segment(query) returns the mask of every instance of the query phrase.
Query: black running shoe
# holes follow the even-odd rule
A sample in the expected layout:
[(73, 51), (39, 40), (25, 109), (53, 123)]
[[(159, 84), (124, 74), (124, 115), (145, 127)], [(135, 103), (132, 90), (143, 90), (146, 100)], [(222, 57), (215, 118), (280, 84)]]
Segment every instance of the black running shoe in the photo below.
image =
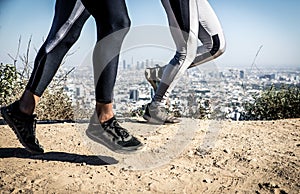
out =
[(156, 124), (173, 123), (179, 123), (181, 120), (176, 117), (170, 115), (169, 116), (165, 107), (158, 104), (154, 102), (155, 103), (151, 103), (147, 104), (143, 118), (149, 122), (149, 123)]
[(35, 133), (36, 126), (36, 122), (35, 115), (31, 115), (31, 116), (25, 114), (19, 111), (19, 102), (17, 101), (12, 104), (6, 107), (1, 107), (1, 112), (2, 116), (6, 122), (12, 129), (16, 135), (22, 145), (30, 152), (34, 154), (39, 154), (44, 152), (43, 147), (40, 145)]
[(115, 117), (112, 117), (111, 119), (107, 121), (102, 124), (99, 123), (98, 118), (97, 121), (91, 121), (86, 132), (87, 136), (93, 140), (105, 146), (111, 150), (115, 152), (122, 153), (130, 153), (139, 150), (143, 147), (143, 144), (135, 137), (129, 134), (129, 133), (125, 128), (121, 127)]

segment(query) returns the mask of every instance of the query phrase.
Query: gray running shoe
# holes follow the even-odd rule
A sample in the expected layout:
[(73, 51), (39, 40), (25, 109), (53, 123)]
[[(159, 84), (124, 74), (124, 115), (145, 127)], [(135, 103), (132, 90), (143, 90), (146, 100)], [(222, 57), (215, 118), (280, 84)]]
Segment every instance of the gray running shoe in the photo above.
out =
[(153, 87), (154, 91), (156, 91), (161, 80), (163, 73), (163, 72), (166, 67), (166, 65), (162, 67), (157, 65), (156, 67), (150, 68), (146, 68), (145, 72), (145, 76), (147, 80), (151, 85)]
[(40, 145), (35, 133), (36, 127), (36, 118), (35, 120), (36, 115), (27, 115), (19, 111), (19, 102), (17, 101), (12, 104), (8, 106), (4, 107), (1, 108), (1, 112), (2, 116), (7, 124), (11, 127), (14, 132), (22, 145), (30, 152), (34, 154), (40, 154), (44, 152), (43, 147)]
[[(102, 124), (99, 123), (98, 118), (97, 120), (92, 118), (87, 130), (86, 131), (87, 136), (91, 139), (105, 146), (111, 150), (115, 152), (122, 153), (129, 153), (140, 150), (143, 146), (143, 144), (135, 137), (129, 134), (129, 133), (125, 128), (121, 127), (115, 117), (114, 117)], [(92, 117), (95, 117), (95, 113), (94, 116)]]
[(167, 111), (165, 107), (160, 105), (156, 103), (148, 103), (145, 109), (145, 114), (144, 112), (143, 118), (149, 122), (149, 123), (156, 124), (173, 123), (178, 123), (182, 121), (176, 117), (168, 115)]

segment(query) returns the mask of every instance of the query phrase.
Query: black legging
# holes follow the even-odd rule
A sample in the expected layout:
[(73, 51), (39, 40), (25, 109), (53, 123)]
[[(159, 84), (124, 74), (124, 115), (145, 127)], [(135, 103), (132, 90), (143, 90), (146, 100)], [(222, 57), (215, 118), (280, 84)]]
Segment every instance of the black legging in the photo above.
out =
[[(41, 96), (53, 78), (59, 67), (63, 58), (71, 47), (78, 39), (83, 26), (86, 21), (90, 16), (90, 12), (94, 16), (97, 26), (97, 44), (94, 51), (94, 61), (93, 61), (95, 77), (95, 84), (96, 102), (109, 103), (112, 101), (113, 90), (116, 78), (119, 54), (121, 45), (130, 25), (130, 21), (128, 15), (127, 8), (124, 0), (102, 0), (95, 3), (91, 0), (84, 0), (82, 5), (81, 0), (56, 0), (55, 13), (51, 29), (46, 40), (40, 49), (35, 59), (34, 68), (29, 81), (26, 87), (26, 89), (38, 96)], [(104, 38), (108, 36), (110, 38)]]
[(119, 55), (121, 46), (125, 36), (128, 32), (131, 23), (128, 14), (126, 5), (125, 0), (102, 0), (98, 1), (92, 0), (81, 0), (90, 13), (92, 14), (96, 21), (97, 27), (97, 43), (94, 50), (93, 57), (94, 76), (96, 88), (96, 98), (97, 102), (108, 103), (112, 102), (113, 98), (113, 90), (116, 78), (118, 65), (119, 61)]
[[(212, 8), (207, 0), (161, 0), (163, 6), (166, 12), (171, 30), (172, 36), (176, 46), (176, 53), (164, 70), (160, 83), (157, 89), (153, 100), (157, 102), (164, 102), (168, 97), (171, 92), (188, 68), (202, 64), (219, 56), (224, 52), (225, 46), (225, 41), (221, 26), (217, 17)], [(202, 45), (197, 46), (200, 39)]]

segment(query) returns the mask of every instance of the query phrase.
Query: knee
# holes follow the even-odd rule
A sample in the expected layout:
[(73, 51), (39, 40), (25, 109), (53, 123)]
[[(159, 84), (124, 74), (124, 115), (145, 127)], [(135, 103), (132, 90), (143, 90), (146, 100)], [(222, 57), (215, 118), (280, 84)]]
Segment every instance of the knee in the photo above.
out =
[(104, 22), (97, 22), (97, 32), (98, 36), (97, 37), (97, 41), (98, 41), (109, 35), (110, 37), (111, 38), (119, 40), (123, 40), (123, 39), (129, 31), (131, 24), (129, 17), (116, 17), (113, 19), (107, 20)]
[(111, 23), (110, 29), (111, 27), (111, 32), (115, 32), (121, 30), (122, 30), (126, 33), (128, 32), (131, 25), (131, 21), (129, 17), (121, 17), (114, 19)]

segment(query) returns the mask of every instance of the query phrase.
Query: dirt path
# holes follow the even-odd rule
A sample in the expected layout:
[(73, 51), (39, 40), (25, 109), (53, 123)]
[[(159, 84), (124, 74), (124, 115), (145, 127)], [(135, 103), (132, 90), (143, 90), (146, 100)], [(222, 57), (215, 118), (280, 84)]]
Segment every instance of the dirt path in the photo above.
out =
[(300, 119), (250, 122), (208, 121), (184, 119), (182, 124), (161, 126), (150, 125), (143, 123), (128, 121), (121, 123), (146, 144), (144, 149), (138, 153), (127, 155), (113, 153), (102, 146), (88, 139), (84, 134), (85, 124), (65, 124), (37, 125), (37, 135), (46, 150), (45, 154), (32, 156), (22, 148), (12, 131), (5, 125), (0, 125), (0, 193), (153, 193), (300, 193)]

